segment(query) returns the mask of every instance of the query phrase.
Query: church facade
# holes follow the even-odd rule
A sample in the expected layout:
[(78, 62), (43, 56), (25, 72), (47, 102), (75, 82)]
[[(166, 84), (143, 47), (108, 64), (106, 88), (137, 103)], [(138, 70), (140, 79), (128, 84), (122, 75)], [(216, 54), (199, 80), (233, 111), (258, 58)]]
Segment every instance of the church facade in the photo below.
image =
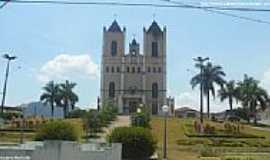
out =
[(118, 108), (119, 113), (124, 114), (130, 114), (137, 111), (137, 108), (142, 104), (148, 107), (153, 115), (157, 115), (162, 113), (162, 106), (167, 103), (166, 94), (166, 31), (166, 27), (161, 28), (154, 20), (148, 28), (143, 28), (143, 43), (142, 50), (139, 43), (134, 39), (130, 42), (128, 51), (125, 50), (126, 38), (126, 28), (121, 28), (115, 20), (109, 28), (103, 27), (103, 48), (101, 70), (101, 82), (100, 91), (101, 103), (105, 103), (109, 101), (115, 104)]

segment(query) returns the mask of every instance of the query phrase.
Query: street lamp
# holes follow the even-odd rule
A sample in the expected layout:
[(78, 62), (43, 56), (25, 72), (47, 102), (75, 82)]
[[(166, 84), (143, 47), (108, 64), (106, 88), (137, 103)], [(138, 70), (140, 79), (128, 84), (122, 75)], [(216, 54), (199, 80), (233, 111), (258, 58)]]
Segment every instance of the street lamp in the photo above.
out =
[(3, 93), (1, 107), (1, 112), (3, 115), (4, 109), (6, 95), (6, 91), (8, 78), (9, 73), (10, 63), (11, 61), (16, 59), (18, 57), (14, 56), (11, 56), (7, 54), (4, 54), (2, 57), (7, 60), (7, 65), (6, 69), (5, 78), (3, 90)]
[(202, 81), (203, 77), (202, 73), (203, 75), (203, 68), (204, 62), (209, 60), (209, 57), (203, 58), (199, 56), (200, 57), (194, 58), (193, 59), (194, 61), (199, 63), (200, 71), (201, 80), (200, 85), (200, 120), (202, 126), (203, 123), (203, 86)]
[(164, 135), (163, 139), (164, 137), (163, 142), (163, 160), (166, 160), (167, 158), (167, 118), (169, 110), (169, 107), (166, 105), (165, 104), (162, 108), (164, 115)]
[(141, 113), (142, 112), (141, 108), (137, 108), (137, 113)]

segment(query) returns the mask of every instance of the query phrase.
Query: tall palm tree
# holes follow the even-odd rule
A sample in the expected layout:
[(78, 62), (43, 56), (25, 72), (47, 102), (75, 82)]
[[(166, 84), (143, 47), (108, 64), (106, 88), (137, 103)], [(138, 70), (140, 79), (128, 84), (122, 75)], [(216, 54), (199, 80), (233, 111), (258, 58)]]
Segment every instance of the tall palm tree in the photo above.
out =
[(214, 65), (210, 62), (207, 63), (207, 64), (203, 66), (203, 72), (196, 75), (191, 79), (191, 84), (193, 89), (194, 88), (198, 85), (201, 84), (203, 85), (203, 92), (207, 99), (207, 115), (209, 119), (210, 117), (210, 92), (214, 98), (215, 96), (215, 85), (217, 85), (221, 87), (222, 88), (225, 82), (224, 78), (226, 75), (222, 69), (222, 67), (218, 65)]
[(50, 82), (46, 84), (43, 88), (44, 93), (42, 93), (42, 95), (40, 97), (41, 102), (42, 102), (46, 104), (51, 106), (51, 116), (54, 117), (54, 109), (55, 105), (57, 102), (59, 94), (59, 85), (55, 84), (54, 81), (50, 81)]
[(248, 114), (253, 115), (254, 119), (254, 124), (257, 124), (257, 114), (258, 110), (265, 110), (269, 103), (269, 96), (266, 90), (259, 86), (259, 81), (258, 81), (253, 78), (246, 75), (245, 74), (244, 79), (242, 82), (239, 82), (239, 87), (240, 99), (242, 103), (243, 106), (248, 109), (250, 113)]
[(75, 103), (79, 101), (77, 94), (73, 92), (74, 87), (78, 84), (71, 82), (70, 83), (67, 79), (66, 82), (61, 84), (60, 85), (60, 89), (59, 93), (60, 95), (60, 99), (58, 100), (58, 104), (59, 102), (62, 107), (63, 105), (64, 112), (64, 116), (66, 117), (69, 111), (69, 108), (71, 105), (73, 110)]
[(235, 100), (236, 102), (239, 97), (239, 91), (234, 80), (229, 81), (224, 84), (226, 85), (219, 90), (219, 95), (220, 99), (222, 102), (227, 99), (228, 99), (230, 110), (232, 112), (234, 100)]

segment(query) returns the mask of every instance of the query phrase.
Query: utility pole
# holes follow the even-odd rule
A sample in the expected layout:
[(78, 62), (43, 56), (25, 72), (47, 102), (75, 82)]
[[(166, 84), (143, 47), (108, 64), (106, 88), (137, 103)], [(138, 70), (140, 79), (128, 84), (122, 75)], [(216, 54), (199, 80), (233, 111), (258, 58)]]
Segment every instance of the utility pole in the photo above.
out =
[(10, 63), (11, 61), (16, 59), (18, 57), (14, 56), (11, 56), (7, 54), (4, 54), (2, 57), (7, 60), (7, 64), (5, 76), (3, 91), (2, 99), (1, 108), (1, 112), (3, 115), (5, 102), (6, 95), (7, 85), (9, 73), (10, 67)]
[(200, 67), (200, 74), (201, 78), (200, 87), (200, 120), (202, 126), (203, 123), (203, 86), (202, 82), (203, 76), (203, 68), (204, 62), (209, 60), (209, 57), (203, 58), (199, 56), (200, 57), (194, 58), (193, 59), (194, 61), (199, 63)]

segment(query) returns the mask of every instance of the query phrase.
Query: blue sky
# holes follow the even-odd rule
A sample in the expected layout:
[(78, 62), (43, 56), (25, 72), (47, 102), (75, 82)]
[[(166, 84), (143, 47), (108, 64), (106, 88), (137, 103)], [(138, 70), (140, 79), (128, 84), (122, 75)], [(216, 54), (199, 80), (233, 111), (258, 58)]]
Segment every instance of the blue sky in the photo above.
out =
[[(244, 72), (262, 81), (263, 85), (270, 91), (270, 45), (270, 25), (256, 23), (197, 10), (164, 8), (122, 7), (87, 6), (34, 5), (26, 4), (8, 4), (4, 9), (0, 10), (0, 53), (10, 53), (18, 56), (18, 60), (12, 64), (6, 103), (11, 106), (38, 100), (41, 93), (42, 86), (50, 79), (61, 81), (68, 78), (78, 84), (76, 91), (80, 97), (79, 106), (88, 107), (94, 105), (99, 92), (99, 71), (101, 56), (103, 26), (109, 26), (117, 14), (117, 20), (121, 26), (126, 26), (127, 30), (126, 45), (131, 40), (134, 34), (142, 46), (142, 28), (150, 25), (155, 14), (155, 20), (162, 26), (166, 25), (168, 33), (167, 51), (168, 61), (168, 86), (169, 94), (177, 99), (177, 105), (198, 108), (198, 90), (192, 91), (188, 81), (194, 73), (186, 71), (193, 68), (192, 57), (200, 55), (210, 57), (212, 62), (223, 66), (228, 80), (232, 79), (241, 80)], [(229, 12), (241, 15), (270, 20), (270, 15), (266, 13), (247, 13)], [(0, 84), (2, 89), (4, 77), (5, 61), (0, 59)], [(222, 110), (227, 105), (216, 100), (212, 109), (216, 111)], [(157, 3), (159, 1), (146, 1)], [(16, 68), (21, 65), (21, 70)], [(123, 0), (119, 2), (129, 2)]]

